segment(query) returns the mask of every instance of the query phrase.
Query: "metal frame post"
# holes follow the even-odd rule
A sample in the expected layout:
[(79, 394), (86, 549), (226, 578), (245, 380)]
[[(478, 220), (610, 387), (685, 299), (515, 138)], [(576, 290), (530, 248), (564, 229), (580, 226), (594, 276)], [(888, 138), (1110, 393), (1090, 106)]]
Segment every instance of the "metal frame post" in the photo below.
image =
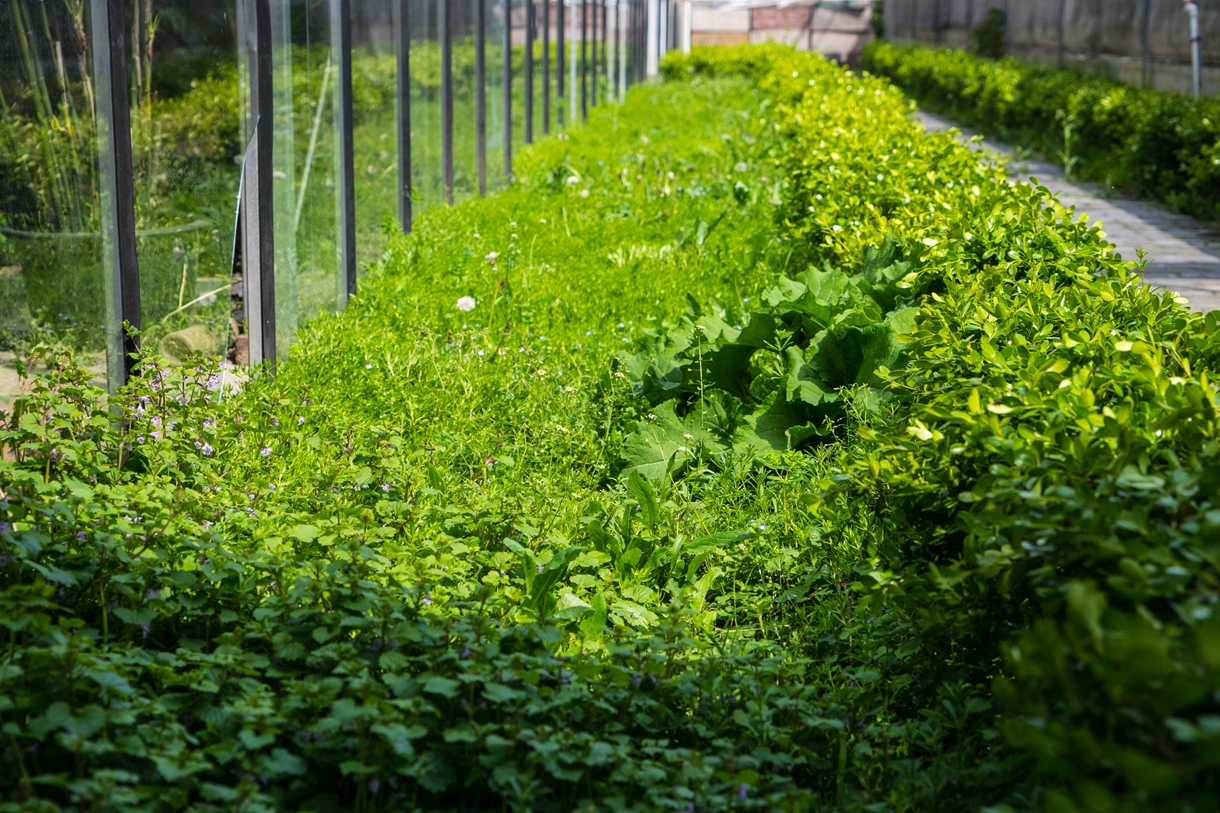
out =
[(335, 111), (335, 136), (339, 159), (337, 170), (336, 186), (338, 193), (338, 255), (342, 286), (342, 299), (345, 304), (356, 292), (357, 282), (354, 167), (352, 76), (351, 0), (330, 0), (330, 13), (332, 57), (338, 69)]
[(269, 0), (248, 0), (247, 13), (251, 18), (246, 28), (250, 70), (250, 108), (252, 112), (252, 139), (246, 153), (243, 166), (241, 212), (243, 245), (242, 258), (244, 297), (249, 344), (249, 362), (252, 366), (265, 362), (273, 371), (276, 361), (276, 347), (273, 184), (274, 108), (271, 16)]
[(588, 28), (587, 13), (589, 0), (580, 0), (581, 6), (580, 20), (581, 28), (580, 73), (580, 96), (582, 121), (587, 120), (588, 110), (587, 62), (588, 52)]
[(592, 40), (591, 47), (590, 83), (590, 107), (597, 107), (599, 68), (598, 45), (598, 0), (590, 0), (591, 14), (591, 36)]
[(556, 100), (556, 114), (557, 126), (562, 128), (564, 124), (565, 78), (565, 55), (564, 51), (565, 43), (565, 8), (567, 0), (557, 0), (557, 43), (556, 66), (557, 89)]
[(478, 188), (480, 196), (485, 195), (487, 186), (486, 157), (486, 87), (485, 64), (486, 36), (486, 0), (474, 0), (475, 4), (475, 88), (476, 110), (476, 163)]
[(524, 117), (524, 143), (529, 144), (533, 142), (533, 109), (534, 105), (533, 58), (534, 33), (533, 16), (534, 4), (533, 0), (525, 0), (525, 36), (524, 71), (523, 75), (524, 89), (523, 97), (524, 107), (523, 111)]
[(550, 0), (542, 0), (543, 15), (542, 30), (542, 61), (543, 71), (542, 94), (542, 134), (548, 134), (550, 130), (550, 102), (551, 94), (550, 71)]
[(436, 0), (439, 4), (438, 13), (439, 35), (441, 50), (441, 83), (440, 94), (442, 151), (441, 149), (443, 194), (447, 203), (452, 205), (454, 201), (453, 107), (452, 40), (452, 0)]
[(512, 20), (511, 15), (511, 0), (503, 0), (503, 109), (503, 160), (505, 176), (508, 181), (512, 181), (512, 75), (511, 56), (512, 52), (511, 41)]
[(410, 233), (412, 229), (412, 193), (413, 189), (411, 143), (410, 77), (409, 59), (410, 53), (409, 0), (396, 0), (397, 17), (394, 34), (397, 69), (396, 103), (398, 116), (397, 128), (398, 176), (398, 204), (400, 225), (404, 233)]
[(108, 384), (112, 392), (127, 382), (134, 368), (138, 342), (125, 330), (125, 323), (138, 330), (140, 323), (139, 273), (135, 231), (133, 166), (124, 11), (124, 0), (91, 0), (90, 4), (99, 142), (101, 224), (108, 288), (106, 330)]
[(609, 72), (609, 67), (607, 47), (608, 39), (608, 23), (607, 0), (600, 0), (601, 12), (601, 62), (602, 76), (606, 86), (603, 90), (603, 100), (610, 98), (610, 90), (611, 80)]
[(1189, 18), (1189, 31), (1191, 47), (1192, 69), (1192, 90), (1194, 98), (1200, 98), (1202, 94), (1201, 61), (1201, 38), (1199, 22), (1199, 12), (1197, 4), (1191, 0), (1187, 0), (1184, 4), (1184, 8)]

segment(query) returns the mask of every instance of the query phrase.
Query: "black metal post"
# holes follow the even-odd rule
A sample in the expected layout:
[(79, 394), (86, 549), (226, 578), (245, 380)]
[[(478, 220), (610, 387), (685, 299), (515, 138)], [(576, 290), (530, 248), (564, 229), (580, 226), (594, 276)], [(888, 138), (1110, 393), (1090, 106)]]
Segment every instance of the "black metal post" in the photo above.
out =
[(566, 24), (565, 17), (565, 8), (567, 0), (557, 0), (557, 49), (556, 62), (557, 84), (557, 104), (556, 115), (557, 125), (562, 129), (565, 119), (566, 100), (565, 91), (565, 28)]
[(486, 36), (486, 0), (475, 0), (475, 87), (476, 109), (476, 162), (478, 189), (481, 196), (486, 194), (486, 87), (485, 64)]
[(276, 347), (273, 191), (273, 121), (274, 117), (272, 43), (269, 0), (247, 0), (247, 49), (250, 74), (250, 103), (253, 137), (245, 156), (242, 181), (241, 217), (243, 234), (242, 263), (244, 298), (249, 344), (250, 365), (264, 363), (274, 370), (276, 359)]
[(452, 0), (436, 0), (439, 4), (438, 13), (439, 35), (441, 50), (441, 80), (440, 97), (442, 138), (441, 151), (443, 192), (446, 202), (452, 206), (454, 202), (453, 108), (452, 39)]
[(547, 134), (550, 130), (550, 106), (551, 92), (550, 69), (550, 0), (542, 0), (543, 15), (542, 30), (542, 63), (543, 67), (542, 96), (542, 133)]
[(534, 7), (534, 0), (525, 0), (525, 45), (523, 81), (524, 85), (524, 143), (529, 144), (533, 142), (533, 104), (534, 98), (533, 67), (534, 23), (533, 25)]
[(504, 109), (503, 118), (503, 160), (506, 179), (511, 182), (512, 178), (512, 68), (511, 63), (512, 49), (511, 45), (512, 41), (511, 33), (512, 29), (511, 6), (512, 0), (503, 0), (503, 105)]
[(404, 233), (410, 233), (412, 226), (412, 173), (409, 57), (410, 53), (409, 0), (396, 0), (397, 17), (394, 34), (397, 68), (397, 78), (396, 97), (398, 118), (397, 125), (398, 176), (398, 204), (400, 225)]
[(332, 56), (338, 69), (335, 112), (335, 137), (339, 157), (337, 187), (340, 198), (339, 203), (338, 245), (341, 277), (343, 281), (343, 297), (344, 303), (355, 294), (357, 285), (353, 123), (352, 78), (351, 0), (330, 0), (330, 12)]
[(587, 92), (588, 92), (587, 80), (588, 44), (587, 40), (588, 32), (587, 18), (588, 0), (580, 0), (581, 4), (580, 20), (581, 30), (580, 57), (580, 95), (582, 120), (587, 120), (588, 108)]
[(135, 230), (133, 168), (124, 11), (124, 0), (91, 0), (90, 8), (93, 43), (93, 67), (97, 89), (96, 97), (101, 175), (101, 228), (109, 269), (106, 338), (109, 388), (113, 391), (127, 382), (134, 367), (137, 344), (124, 327), (128, 324), (138, 330), (140, 323), (140, 292)]
[(598, 0), (589, 0), (589, 11), (593, 18), (589, 23), (589, 34), (592, 34), (593, 42), (589, 47), (590, 52), (589, 57), (589, 107), (598, 107)]
[(608, 40), (608, 25), (607, 0), (600, 0), (601, 12), (601, 59), (602, 75), (604, 80), (603, 97), (604, 102), (609, 97), (611, 81), (609, 75), (609, 66), (607, 46)]

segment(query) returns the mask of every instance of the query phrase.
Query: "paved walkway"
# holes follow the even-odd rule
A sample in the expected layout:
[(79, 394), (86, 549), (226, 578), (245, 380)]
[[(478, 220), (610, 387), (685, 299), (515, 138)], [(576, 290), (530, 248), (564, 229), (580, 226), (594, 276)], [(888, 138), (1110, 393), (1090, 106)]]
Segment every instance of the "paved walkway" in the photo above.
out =
[[(1107, 236), (1123, 259), (1135, 260), (1137, 248), (1144, 248), (1151, 261), (1146, 270), (1146, 282), (1167, 288), (1187, 299), (1196, 311), (1220, 310), (1220, 233), (1189, 217), (1172, 212), (1157, 204), (1141, 201), (1106, 198), (1103, 187), (1064, 180), (1062, 168), (1053, 164), (1029, 160), (1011, 160), (1009, 167), (1011, 177), (1023, 181), (1033, 178), (1056, 194), (1061, 202), (1101, 223)], [(916, 118), (930, 131), (944, 130), (956, 126), (950, 120), (919, 110)], [(1012, 147), (985, 139), (977, 149), (988, 149), (1013, 159)], [(963, 129), (964, 136), (974, 135), (971, 131)]]

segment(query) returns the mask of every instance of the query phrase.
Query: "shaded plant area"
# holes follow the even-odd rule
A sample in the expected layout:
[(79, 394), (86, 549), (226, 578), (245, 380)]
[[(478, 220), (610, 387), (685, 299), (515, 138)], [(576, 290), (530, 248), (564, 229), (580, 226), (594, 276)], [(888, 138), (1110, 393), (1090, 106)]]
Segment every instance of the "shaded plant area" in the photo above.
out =
[(1036, 187), (1016, 186), (948, 134), (925, 135), (908, 117), (912, 103), (889, 83), (780, 46), (697, 49), (664, 62), (668, 81), (634, 88), (624, 105), (594, 110), (588, 124), (522, 151), (514, 184), (491, 197), (425, 213), (410, 236), (390, 235), (386, 255), (344, 311), (310, 321), (274, 378), (257, 375), (236, 393), (206, 360), (171, 368), (149, 355), (131, 387), (106, 400), (65, 362), (13, 404), (0, 435), (0, 627), (0, 810), (405, 810), (1202, 811), (1216, 808), (1215, 486), (1217, 322), (1142, 284), (1097, 232)]
[[(1220, 100), (1147, 90), (1065, 69), (1025, 64), (1014, 57), (997, 60), (986, 40), (977, 41), (978, 56), (962, 51), (877, 43), (866, 48), (861, 63), (867, 70), (890, 79), (928, 109), (951, 116), (956, 122), (1032, 150), (1065, 165), (1069, 174), (1162, 202), (1176, 210), (1209, 221), (1220, 221)], [(1064, 160), (1075, 150), (1075, 161)]]

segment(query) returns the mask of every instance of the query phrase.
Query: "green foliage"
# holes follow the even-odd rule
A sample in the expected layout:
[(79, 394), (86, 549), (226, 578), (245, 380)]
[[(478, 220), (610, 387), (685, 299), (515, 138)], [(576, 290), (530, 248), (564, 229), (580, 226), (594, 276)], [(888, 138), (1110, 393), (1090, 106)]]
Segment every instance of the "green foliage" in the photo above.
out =
[(1063, 117), (1072, 120), (1081, 178), (1119, 187), (1166, 203), (1176, 209), (1207, 220), (1220, 220), (1220, 102), (1152, 91), (1070, 71), (1026, 64), (1012, 58), (995, 61), (956, 51), (877, 43), (866, 47), (862, 63), (870, 71), (889, 78), (930, 109), (943, 112), (962, 124), (1053, 156), (1064, 147)]
[(1004, 9), (996, 8), (989, 8), (984, 21), (971, 30), (969, 35), (971, 50), (979, 56), (991, 59), (999, 59), (1003, 57), (1006, 43), (1007, 18)]
[(870, 250), (858, 275), (812, 269), (781, 281), (761, 296), (767, 308), (748, 312), (733, 326), (734, 318), (721, 306), (705, 314), (693, 303), (679, 324), (646, 330), (640, 353), (623, 355), (623, 367), (635, 393), (647, 399), (653, 410), (626, 442), (623, 474), (639, 472), (653, 480), (678, 474), (694, 461), (715, 459), (731, 451), (749, 456), (794, 450), (810, 442), (828, 440), (847, 415), (849, 399), (857, 409), (875, 410), (888, 396), (878, 387), (878, 374), (899, 364), (901, 336), (912, 323), (916, 308), (901, 306), (913, 297), (914, 260), (901, 258), (901, 247), (888, 239), (881, 248)]

